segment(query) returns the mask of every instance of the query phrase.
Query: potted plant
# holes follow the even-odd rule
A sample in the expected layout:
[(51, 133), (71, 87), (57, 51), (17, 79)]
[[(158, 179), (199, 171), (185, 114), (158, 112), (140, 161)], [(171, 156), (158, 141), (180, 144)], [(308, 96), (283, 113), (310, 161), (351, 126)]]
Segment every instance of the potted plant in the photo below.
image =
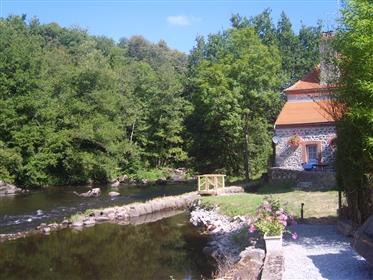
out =
[(328, 142), (329, 146), (333, 149), (335, 149), (337, 145), (337, 138), (335, 137), (333, 137), (329, 139)]
[(302, 140), (300, 136), (296, 134), (293, 135), (289, 138), (288, 143), (290, 146), (297, 147), (301, 144)]
[(294, 233), (287, 229), (287, 226), (291, 224), (296, 224), (296, 222), (292, 216), (288, 214), (286, 210), (282, 208), (278, 199), (274, 199), (270, 198), (265, 198), (263, 202), (259, 205), (256, 212), (257, 216), (254, 223), (250, 224), (249, 228), (249, 232), (259, 231), (262, 234), (265, 241), (267, 253), (271, 253), (282, 249), (282, 237), (285, 232), (291, 234), (293, 239), (297, 239), (297, 235), (294, 231)]

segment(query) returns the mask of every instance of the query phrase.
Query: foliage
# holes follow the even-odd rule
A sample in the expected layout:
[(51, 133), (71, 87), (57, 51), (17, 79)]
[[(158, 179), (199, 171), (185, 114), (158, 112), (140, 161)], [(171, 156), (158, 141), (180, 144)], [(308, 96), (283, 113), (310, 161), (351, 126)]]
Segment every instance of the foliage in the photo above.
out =
[(267, 168), (272, 152), (271, 142), (273, 123), (282, 105), (280, 91), (299, 79), (317, 64), (319, 60), (319, 41), (321, 34), (321, 23), (316, 27), (302, 26), (298, 35), (293, 32), (290, 21), (284, 12), (276, 27), (271, 17), (271, 12), (268, 8), (262, 13), (249, 19), (238, 14), (231, 17), (232, 28), (227, 29), (215, 34), (210, 34), (206, 38), (198, 37), (189, 57), (189, 82), (187, 86), (187, 93), (194, 106), (194, 110), (187, 123), (190, 140), (190, 152), (197, 170), (201, 172), (208, 172), (217, 171), (236, 176), (254, 177), (259, 175)]
[(266, 168), (271, 149), (270, 134), (270, 124), (273, 120), (280, 106), (280, 96), (274, 92), (279, 86), (280, 57), (276, 48), (264, 45), (252, 28), (230, 29), (223, 33), (209, 36), (209, 40), (204, 46), (206, 55), (195, 67), (191, 81), (193, 88), (192, 102), (195, 109), (188, 123), (192, 136), (193, 145), (191, 151), (192, 156), (196, 159), (196, 165), (203, 171), (220, 170), (231, 175), (243, 174), (243, 166), (250, 166), (250, 172), (252, 176)]
[(189, 56), (169, 48), (165, 42), (152, 43), (140, 36), (120, 39), (118, 43), (103, 36), (92, 36), (81, 28), (62, 28), (57, 23), (42, 24), (36, 19), (26, 21), (26, 17), (10, 16), (0, 20), (0, 179), (15, 183), (21, 186), (45, 186), (53, 184), (80, 184), (90, 181), (105, 182), (122, 173), (135, 176), (149, 170), (170, 167), (186, 166), (198, 172), (215, 171), (237, 176), (259, 176), (266, 168), (272, 152), (271, 141), (273, 123), (281, 107), (280, 90), (312, 68), (318, 60), (318, 43), (320, 27), (302, 27), (299, 34), (295, 35), (285, 13), (276, 27), (272, 22), (270, 10), (266, 10), (261, 14), (249, 20), (238, 15), (231, 17), (232, 27), (216, 34), (210, 34), (207, 38), (199, 37)]
[(351, 217), (357, 226), (364, 222), (373, 212), (373, 182), (372, 178), (373, 170), (373, 67), (373, 9), (371, 1), (363, 0), (354, 0), (348, 2), (342, 13), (341, 26), (338, 31), (334, 43), (339, 55), (338, 65), (340, 70), (339, 85), (335, 95), (339, 103), (344, 105), (346, 111), (341, 119), (337, 120), (337, 164), (338, 182), (345, 192), (347, 196), (348, 205), (351, 211)]
[(275, 45), (279, 50), (282, 59), (281, 64), (282, 84), (282, 88), (285, 88), (297, 81), (311, 69), (317, 65), (320, 60), (319, 53), (319, 43), (321, 35), (322, 25), (319, 21), (317, 26), (313, 27), (302, 25), (298, 34), (294, 33), (290, 20), (286, 14), (282, 12), (276, 27), (271, 16), (271, 10), (268, 8), (258, 15), (250, 18), (243, 17), (238, 14), (231, 16), (232, 27), (240, 29), (241, 28), (254, 27), (257, 34), (265, 45)]
[[(294, 224), (296, 223), (293, 217), (287, 213), (285, 209), (281, 207), (279, 199), (274, 199), (271, 197), (265, 197), (262, 203), (258, 207), (256, 213), (256, 221), (250, 225), (249, 230), (251, 233), (257, 230), (261, 233), (266, 236), (277, 236), (281, 235), (285, 232), (291, 232), (285, 228), (290, 224)], [(292, 236), (295, 240), (296, 236), (296, 233), (292, 233)]]
[(86, 31), (75, 28), (62, 28), (55, 24), (40, 24), (35, 18), (28, 23), (22, 17), (10, 17), (0, 20), (0, 49), (2, 56), (0, 63), (0, 178), (6, 180), (15, 182), (20, 185), (31, 186), (84, 183), (90, 179), (99, 182), (104, 182), (123, 172), (134, 173), (140, 169), (175, 165), (185, 161), (187, 156), (183, 143), (184, 119), (190, 108), (189, 103), (182, 97), (183, 89), (183, 80), (186, 70), (186, 56), (167, 47), (163, 41), (153, 45), (142, 38), (134, 37), (117, 45), (109, 38), (89, 36)]
[(169, 172), (170, 171), (166, 168), (162, 168), (164, 169), (146, 169), (148, 170), (141, 169), (136, 172), (136, 174), (134, 174), (134, 179), (145, 179), (150, 181), (154, 181), (160, 178), (165, 178), (168, 176)]

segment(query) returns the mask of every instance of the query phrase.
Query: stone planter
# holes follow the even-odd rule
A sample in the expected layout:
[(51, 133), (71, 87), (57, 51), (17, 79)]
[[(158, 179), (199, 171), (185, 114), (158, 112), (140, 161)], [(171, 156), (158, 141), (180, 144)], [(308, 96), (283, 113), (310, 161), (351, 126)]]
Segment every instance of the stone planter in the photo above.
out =
[(280, 251), (282, 250), (282, 234), (278, 236), (268, 236), (264, 235), (264, 238), (266, 246), (266, 250), (267, 254)]

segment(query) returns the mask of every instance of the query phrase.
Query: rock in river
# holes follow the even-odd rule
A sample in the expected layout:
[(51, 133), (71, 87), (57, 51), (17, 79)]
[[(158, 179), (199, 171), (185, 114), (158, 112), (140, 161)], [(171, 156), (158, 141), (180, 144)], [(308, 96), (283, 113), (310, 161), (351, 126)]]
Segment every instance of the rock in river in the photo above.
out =
[(111, 187), (114, 188), (118, 188), (120, 184), (120, 181), (117, 179), (111, 183)]
[(120, 195), (120, 193), (118, 192), (112, 191), (107, 194), (111, 197), (115, 197)]
[(97, 197), (101, 195), (101, 191), (100, 188), (94, 188), (92, 189), (87, 192), (79, 194), (80, 193), (74, 192), (74, 193), (82, 197)]
[(0, 196), (5, 195), (13, 195), (17, 193), (22, 192), (22, 189), (15, 186), (11, 184), (6, 183), (0, 180)]

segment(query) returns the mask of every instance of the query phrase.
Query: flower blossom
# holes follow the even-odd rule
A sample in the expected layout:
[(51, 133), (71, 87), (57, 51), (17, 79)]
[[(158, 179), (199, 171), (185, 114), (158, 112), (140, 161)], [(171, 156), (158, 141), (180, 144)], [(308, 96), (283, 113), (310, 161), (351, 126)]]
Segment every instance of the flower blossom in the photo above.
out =
[(293, 233), (292, 234), (292, 239), (296, 240), (298, 237), (297, 233), (295, 232)]
[(254, 224), (251, 224), (249, 227), (249, 232), (252, 233), (257, 230), (256, 229), (256, 228)]
[(285, 221), (289, 218), (284, 214), (280, 214), (277, 218), (279, 219), (277, 220), (281, 220)]

